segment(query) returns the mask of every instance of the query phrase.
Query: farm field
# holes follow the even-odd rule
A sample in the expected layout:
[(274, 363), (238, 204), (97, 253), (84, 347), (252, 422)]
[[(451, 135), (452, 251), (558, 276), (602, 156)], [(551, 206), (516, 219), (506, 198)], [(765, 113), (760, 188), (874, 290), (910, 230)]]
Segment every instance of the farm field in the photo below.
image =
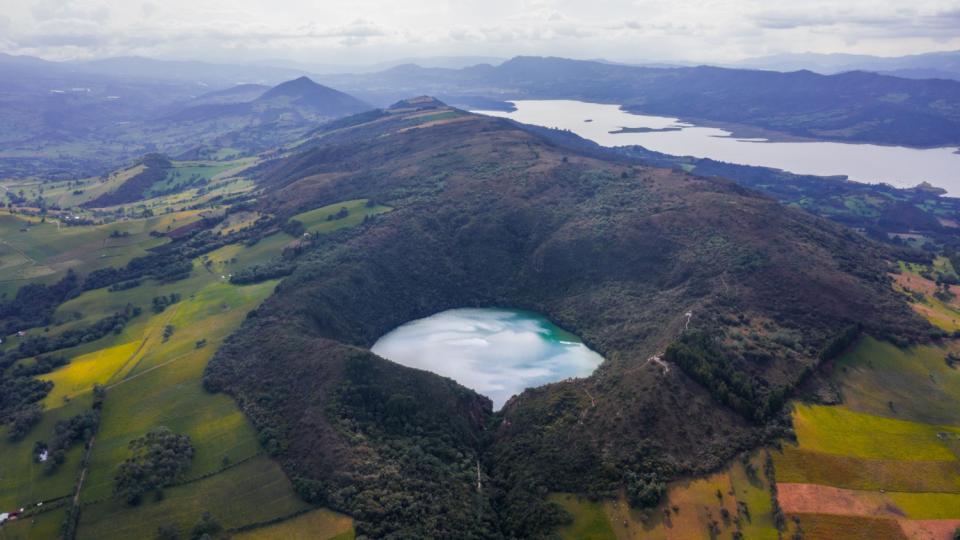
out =
[(352, 520), (348, 517), (326, 509), (315, 509), (285, 521), (241, 532), (233, 535), (234, 540), (353, 540), (355, 535), (353, 529)]
[[(33, 428), (25, 439), (12, 444), (4, 435), (0, 443), (4, 459), (0, 464), (0, 503), (5, 507), (27, 506), (71, 496), (80, 471), (83, 445), (72, 446), (58, 472), (47, 475), (33, 453), (34, 443), (50, 438), (55, 424), (90, 409), (95, 383), (105, 387), (99, 430), (94, 440), (80, 495), (82, 509), (78, 538), (151, 538), (161, 525), (174, 524), (185, 534), (206, 509), (227, 529), (243, 529), (247, 538), (316, 538), (319, 530), (327, 538), (352, 539), (352, 519), (323, 509), (314, 509), (297, 497), (287, 477), (275, 463), (262, 454), (256, 432), (230, 396), (205, 392), (201, 383), (205, 365), (223, 341), (276, 288), (277, 279), (249, 285), (232, 285), (228, 279), (231, 272), (278, 257), (293, 238), (279, 231), (252, 245), (230, 244), (195, 259), (190, 277), (169, 283), (144, 278), (138, 286), (113, 292), (104, 288), (86, 291), (59, 306), (53, 317), (65, 323), (50, 327), (49, 336), (91, 324), (132, 304), (143, 309), (118, 332), (58, 352), (71, 362), (39, 377), (55, 384), (42, 403), (45, 410), (41, 423)], [(176, 486), (165, 489), (162, 501), (149, 496), (140, 506), (129, 506), (113, 494), (115, 467), (129, 455), (128, 442), (159, 425), (190, 437), (196, 454)], [(48, 258), (62, 257), (69, 245), (95, 245), (115, 229), (127, 231), (128, 247), (152, 230), (166, 230), (199, 218), (199, 212), (193, 211), (114, 223), (57, 230), (56, 224), (32, 221), (28, 233), (48, 240), (30, 248)], [(24, 521), (0, 529), (0, 538), (47, 538), (50, 530), (58, 531), (66, 511), (60, 508), (38, 515), (36, 521)], [(159, 312), (151, 309), (154, 298), (176, 294), (180, 299)], [(338, 220), (334, 228), (322, 223), (320, 229), (333, 230), (361, 222), (363, 214), (357, 210), (355, 219)], [(253, 214), (231, 223), (226, 235), (256, 218)], [(19, 227), (28, 220), (6, 214), (8, 227)], [(3, 348), (14, 348), (20, 338), (12, 337)], [(85, 273), (98, 265), (76, 265)], [(35, 360), (26, 358), (18, 363), (29, 364)], [(137, 255), (130, 248), (127, 260)], [(370, 212), (386, 211), (375, 206)]]
[(928, 266), (900, 262), (900, 272), (894, 276), (894, 288), (910, 296), (913, 309), (932, 324), (948, 332), (960, 330), (960, 285), (945, 285), (942, 290), (936, 281), (945, 278), (954, 283), (959, 279), (955, 270), (947, 257), (938, 257)]
[(63, 226), (51, 220), (43, 223), (37, 218), (11, 214), (5, 210), (0, 210), (0, 293), (11, 295), (26, 282), (52, 283), (63, 277), (69, 268), (85, 274), (101, 268), (123, 266), (133, 258), (146, 255), (150, 249), (168, 242), (167, 238), (151, 236), (150, 232), (161, 233), (199, 220), (202, 212), (195, 210), (168, 214), (147, 219), (120, 221), (104, 225), (88, 226)]
[(564, 539), (627, 540), (680, 540), (692, 538), (728, 537), (738, 530), (746, 539), (775, 540), (779, 537), (772, 518), (772, 505), (768, 482), (762, 475), (763, 454), (755, 454), (746, 461), (737, 461), (721, 472), (707, 477), (679, 481), (669, 485), (664, 503), (652, 510), (642, 511), (631, 508), (623, 495), (617, 500), (591, 501), (583, 497), (570, 494), (553, 494), (550, 499), (559, 504), (573, 516), (573, 523), (558, 530), (558, 534)]
[(960, 428), (956, 408), (960, 370), (949, 367), (944, 359), (954, 346), (899, 348), (866, 336), (835, 363), (831, 378), (843, 394), (844, 404), (831, 406), (794, 404), (793, 417), (798, 443), (774, 452), (779, 504), (791, 519), (788, 523), (790, 534), (800, 528), (805, 539), (855, 538), (888, 538), (948, 540), (960, 523)]
[(150, 497), (133, 510), (120, 500), (114, 498), (84, 505), (80, 525), (78, 539), (111, 539), (152, 538), (161, 525), (174, 525), (185, 534), (198, 520), (204, 511), (209, 511), (224, 528), (229, 529), (280, 518), (302, 511), (310, 507), (296, 496), (289, 481), (277, 465), (267, 457), (257, 457), (207, 478), (166, 489), (162, 500), (156, 501)]
[(950, 367), (943, 358), (954, 351), (954, 346), (945, 347), (921, 346), (904, 350), (867, 336), (857, 348), (836, 363), (834, 378), (842, 390), (845, 406), (852, 410), (864, 413), (926, 423), (960, 425), (960, 408), (956, 405), (960, 397), (960, 370)]
[[(790, 538), (799, 531), (806, 540), (857, 539), (952, 540), (953, 531), (960, 526), (960, 423), (956, 404), (960, 396), (960, 369), (949, 367), (944, 359), (955, 345), (900, 348), (867, 336), (833, 364), (831, 379), (845, 397), (842, 405), (793, 404), (793, 422), (798, 442), (752, 456), (749, 470), (741, 460), (715, 475), (670, 484), (664, 505), (646, 513), (631, 509), (622, 496), (618, 501), (595, 501), (569, 494), (555, 494), (550, 497), (575, 517), (573, 523), (557, 531), (564, 539), (674, 539), (731, 537), (738, 517), (743, 538), (778, 539), (763, 456), (768, 452), (772, 459), (778, 502), (786, 517), (782, 538)], [(741, 502), (750, 513), (747, 519)]]

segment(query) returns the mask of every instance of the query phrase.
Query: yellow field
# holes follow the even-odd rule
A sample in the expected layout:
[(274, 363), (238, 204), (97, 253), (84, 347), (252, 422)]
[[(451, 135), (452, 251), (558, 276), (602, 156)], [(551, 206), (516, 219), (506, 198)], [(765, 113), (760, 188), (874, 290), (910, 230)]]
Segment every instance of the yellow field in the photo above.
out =
[(805, 450), (787, 444), (781, 452), (773, 452), (778, 480), (784, 482), (820, 484), (860, 490), (914, 491), (960, 492), (960, 460), (938, 461), (890, 460), (866, 459)]
[(95, 383), (104, 384), (133, 359), (140, 346), (140, 342), (134, 341), (82, 355), (71, 360), (69, 364), (51, 373), (38, 377), (44, 380), (48, 380), (54, 382), (54, 387), (43, 401), (44, 407), (48, 409), (59, 407), (66, 401), (84, 393), (91, 392)]
[(936, 461), (956, 460), (956, 456), (938, 434), (945, 433), (955, 436), (960, 435), (960, 428), (945, 426), (935, 426), (853, 412), (841, 406), (829, 406), (796, 404), (793, 417), (800, 448), (827, 453), (871, 459)]
[[(793, 416), (799, 446), (787, 445), (782, 452), (774, 453), (781, 506), (790, 516), (799, 518), (804, 538), (830, 540), (837, 538), (946, 539), (960, 523), (960, 421), (960, 375), (943, 362), (949, 347), (919, 347), (903, 350), (868, 337), (837, 362), (832, 377), (844, 395), (844, 406), (795, 405)], [(791, 521), (789, 535), (796, 527)]]

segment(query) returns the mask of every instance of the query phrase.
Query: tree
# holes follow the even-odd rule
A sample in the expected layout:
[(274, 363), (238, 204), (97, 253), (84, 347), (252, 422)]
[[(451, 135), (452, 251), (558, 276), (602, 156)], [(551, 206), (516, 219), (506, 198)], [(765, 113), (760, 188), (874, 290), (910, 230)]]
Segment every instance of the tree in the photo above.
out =
[(632, 506), (644, 508), (656, 506), (662, 498), (666, 490), (666, 486), (655, 473), (647, 473), (639, 474), (629, 471), (625, 476), (627, 497)]
[(214, 518), (210, 512), (204, 512), (200, 519), (191, 531), (191, 539), (198, 540), (202, 538), (211, 536), (222, 530), (222, 527), (218, 521)]
[(115, 477), (114, 492), (123, 497), (131, 505), (139, 504), (144, 494), (151, 491), (160, 491), (174, 482), (179, 475), (188, 468), (194, 454), (194, 449), (188, 436), (177, 434), (165, 427), (161, 426), (130, 442), (131, 456), (118, 467)]
[(179, 532), (177, 526), (174, 524), (168, 524), (159, 526), (157, 531), (156, 538), (158, 540), (180, 540)]

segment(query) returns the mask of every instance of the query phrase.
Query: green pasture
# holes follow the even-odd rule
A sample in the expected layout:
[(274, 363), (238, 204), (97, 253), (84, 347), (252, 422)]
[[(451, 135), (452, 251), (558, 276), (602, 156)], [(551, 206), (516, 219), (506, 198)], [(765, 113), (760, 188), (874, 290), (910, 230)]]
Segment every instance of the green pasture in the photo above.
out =
[(869, 414), (927, 423), (960, 426), (960, 366), (952, 368), (944, 361), (949, 351), (943, 347), (921, 346), (903, 350), (889, 343), (867, 337), (837, 362), (833, 377), (839, 386), (844, 398), (844, 405), (852, 410)]
[[(329, 205), (295, 215), (292, 219), (301, 222), (308, 232), (323, 234), (329, 233), (344, 228), (354, 226), (363, 222), (365, 217), (389, 212), (392, 208), (380, 205), (368, 207), (366, 198), (341, 202)], [(329, 220), (329, 218), (345, 208), (349, 213), (345, 218)]]
[(100, 540), (144, 538), (153, 538), (161, 525), (176, 525), (185, 536), (206, 510), (226, 529), (272, 520), (293, 514), (310, 507), (297, 497), (289, 481), (277, 464), (265, 457), (260, 456), (205, 479), (166, 489), (160, 502), (149, 497), (139, 506), (131, 507), (121, 500), (113, 499), (84, 505), (77, 538)]
[(278, 523), (239, 533), (233, 535), (233, 540), (353, 540), (355, 536), (351, 517), (346, 516), (326, 509), (320, 508)]
[(823, 453), (871, 459), (934, 461), (947, 461), (957, 459), (948, 440), (960, 435), (960, 427), (930, 425), (855, 412), (842, 406), (807, 405), (798, 403), (794, 407), (793, 421), (800, 448)]

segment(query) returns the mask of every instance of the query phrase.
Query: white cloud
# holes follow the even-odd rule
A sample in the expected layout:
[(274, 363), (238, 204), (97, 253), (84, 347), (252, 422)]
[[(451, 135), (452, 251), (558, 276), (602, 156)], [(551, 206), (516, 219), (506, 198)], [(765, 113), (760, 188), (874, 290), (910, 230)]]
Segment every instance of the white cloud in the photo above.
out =
[(424, 0), (402, 3), (383, 0), (182, 0), (132, 2), (127, 0), (0, 0), (0, 12), (9, 21), (0, 38), (4, 52), (52, 57), (139, 54), (163, 57), (210, 58), (241, 53), (322, 61), (359, 62), (384, 60), (400, 56), (550, 54), (575, 57), (603, 57), (620, 60), (691, 60), (722, 61), (777, 52), (841, 52), (901, 54), (960, 47), (960, 4), (955, 0), (917, 0), (908, 4), (898, 0), (674, 0)]

